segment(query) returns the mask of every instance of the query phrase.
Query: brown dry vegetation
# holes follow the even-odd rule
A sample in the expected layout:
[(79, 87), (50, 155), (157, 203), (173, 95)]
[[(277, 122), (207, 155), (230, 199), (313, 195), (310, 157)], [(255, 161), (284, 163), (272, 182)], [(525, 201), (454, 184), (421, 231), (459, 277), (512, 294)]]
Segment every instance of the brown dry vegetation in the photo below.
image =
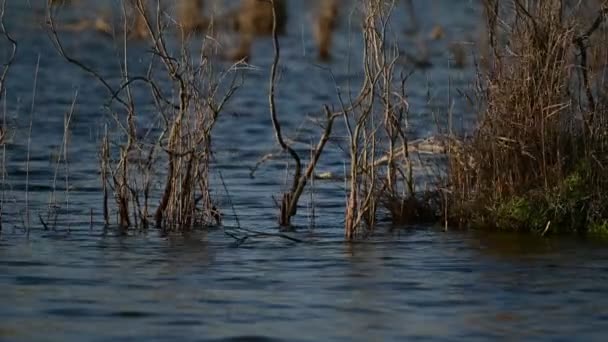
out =
[(606, 101), (604, 96), (606, 63), (591, 63), (589, 55), (604, 55), (608, 49), (605, 30), (602, 26), (606, 12), (605, 3), (586, 3), (587, 9), (563, 0), (539, 1), (515, 1), (486, 0), (485, 5), (491, 54), (489, 71), (479, 74), (479, 94), (480, 114), (478, 126), (470, 140), (465, 141), (461, 149), (453, 149), (449, 160), (450, 202), (450, 219), (457, 225), (538, 231), (544, 234), (551, 230), (585, 231), (592, 227), (605, 225), (608, 214), (608, 184), (604, 176), (607, 165), (608, 122), (606, 116)]
[(409, 108), (406, 85), (408, 76), (398, 73), (396, 63), (400, 56), (398, 46), (390, 38), (390, 17), (396, 3), (375, 0), (361, 2), (361, 11), (363, 18), (364, 61), (362, 67), (364, 81), (357, 98), (346, 106), (341, 99), (348, 133), (350, 166), (349, 185), (345, 216), (345, 236), (348, 241), (363, 236), (373, 231), (381, 208), (394, 224), (404, 224), (424, 221), (435, 218), (434, 209), (431, 205), (431, 198), (420, 194), (413, 170), (417, 159), (410, 155), (410, 140), (406, 131)]
[[(194, 58), (185, 44), (175, 52), (166, 46), (167, 33), (158, 13), (160, 7), (143, 0), (132, 0), (126, 13), (130, 17), (135, 16), (140, 38), (148, 40), (156, 58), (152, 60), (149, 74), (142, 76), (131, 76), (127, 63), (121, 66), (122, 83), (117, 89), (91, 68), (68, 55), (54, 26), (54, 19), (50, 11), (49, 18), (51, 33), (58, 51), (65, 59), (93, 76), (106, 88), (114, 106), (109, 107), (111, 120), (109, 124), (118, 128), (118, 132), (106, 132), (101, 145), (101, 177), (104, 201), (103, 210), (105, 224), (111, 224), (111, 208), (116, 208), (118, 225), (124, 229), (135, 227), (147, 227), (151, 224), (165, 230), (187, 230), (197, 226), (221, 223), (221, 215), (212, 198), (210, 190), (211, 134), (218, 117), (226, 103), (238, 88), (239, 75), (216, 71), (213, 64), (204, 53)], [(135, 104), (132, 94), (132, 87), (136, 84), (149, 85), (149, 102), (155, 103), (160, 127), (146, 133), (145, 137), (138, 135), (137, 118), (140, 110)], [(171, 82), (171, 89), (160, 89), (153, 70), (160, 70)], [(152, 199), (152, 184), (160, 184), (162, 190), (158, 202)], [(113, 197), (115, 206), (108, 203)], [(169, 92), (177, 95), (168, 98)], [(203, 47), (209, 43), (205, 39)]]
[[(239, 72), (218, 71), (207, 52), (218, 53), (214, 38), (192, 35), (212, 28), (217, 19), (219, 29), (233, 28), (240, 39), (230, 58), (247, 59), (255, 36), (271, 34), (274, 48), (268, 94), (270, 121), (279, 147), (294, 161), (293, 179), (288, 190), (281, 194), (279, 225), (290, 226), (299, 204), (337, 124), (344, 123), (348, 169), (345, 210), (345, 238), (350, 241), (372, 233), (380, 215), (387, 216), (394, 225), (405, 225), (423, 222), (440, 222), (462, 227), (484, 227), (541, 232), (574, 231), (608, 231), (608, 180), (603, 176), (608, 166), (608, 126), (605, 84), (608, 33), (603, 22), (608, 13), (607, 2), (484, 0), (486, 35), (479, 50), (488, 51), (479, 68), (474, 102), (479, 112), (478, 124), (467, 138), (451, 136), (437, 137), (446, 151), (445, 176), (430, 187), (419, 182), (419, 168), (431, 162), (411, 153), (418, 148), (408, 135), (408, 74), (402, 74), (396, 64), (403, 56), (393, 38), (390, 17), (396, 5), (404, 1), (362, 0), (357, 3), (363, 41), (363, 60), (359, 68), (363, 81), (360, 88), (343, 93), (337, 86), (337, 109), (323, 106), (325, 122), (308, 161), (298, 153), (283, 135), (276, 101), (281, 53), (278, 36), (286, 31), (287, 16), (285, 0), (243, 0), (238, 8), (219, 17), (204, 17), (203, 0), (183, 0), (177, 9), (178, 24), (183, 44), (177, 49), (167, 48), (168, 30), (159, 0), (128, 0), (123, 7), (125, 36), (146, 40), (154, 53), (148, 75), (131, 76), (126, 56), (120, 70), (121, 85), (114, 86), (93, 69), (66, 53), (52, 13), (48, 12), (51, 36), (60, 55), (96, 79), (108, 91), (110, 120), (101, 144), (100, 153), (104, 221), (110, 226), (114, 210), (117, 224), (123, 228), (156, 226), (165, 230), (185, 230), (221, 222), (221, 214), (211, 194), (210, 169), (213, 152), (211, 136), (217, 119), (239, 86)], [(333, 34), (342, 4), (337, 1), (322, 1), (314, 13), (313, 30), (321, 59), (329, 59)], [(136, 83), (149, 88), (148, 99), (154, 104), (160, 124), (142, 138), (136, 121), (140, 111), (131, 94)], [(191, 38), (202, 39), (202, 52), (194, 59), (186, 42)], [(461, 50), (453, 52), (458, 65), (463, 65), (467, 55)], [(10, 63), (0, 73), (0, 99)], [(160, 77), (170, 80), (170, 89), (161, 89), (156, 81)], [(406, 1), (411, 17), (415, 18), (411, 1)], [(161, 189), (154, 195), (153, 184)], [(5, 38), (12, 42), (2, 25)]]

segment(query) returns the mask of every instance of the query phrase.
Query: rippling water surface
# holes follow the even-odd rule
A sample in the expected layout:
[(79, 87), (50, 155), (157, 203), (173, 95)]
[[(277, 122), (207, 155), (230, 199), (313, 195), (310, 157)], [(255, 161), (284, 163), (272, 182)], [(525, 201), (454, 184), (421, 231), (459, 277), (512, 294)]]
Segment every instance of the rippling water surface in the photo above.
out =
[[(65, 63), (53, 48), (43, 28), (42, 1), (8, 1), (7, 26), (20, 45), (16, 61), (10, 73), (3, 109), (9, 134), (4, 163), (6, 170), (0, 239), (0, 340), (112, 341), (121, 340), (288, 340), (317, 341), (322, 340), (491, 339), (602, 340), (608, 329), (608, 252), (603, 245), (579, 241), (468, 233), (444, 232), (434, 227), (380, 227), (375, 235), (361, 243), (344, 244), (342, 232), (344, 185), (339, 181), (319, 181), (314, 184), (315, 226), (311, 227), (310, 194), (305, 195), (292, 236), (306, 242), (298, 243), (275, 236), (257, 236), (238, 244), (220, 228), (166, 237), (153, 230), (126, 236), (101, 226), (101, 196), (98, 169), (99, 139), (108, 120), (106, 91), (78, 69)], [(264, 164), (252, 179), (249, 172), (261, 156), (277, 150), (268, 117), (267, 90), (268, 68), (272, 57), (270, 40), (261, 38), (254, 46), (253, 69), (246, 73), (246, 81), (224, 113), (215, 132), (214, 192), (222, 207), (228, 227), (240, 226), (268, 234), (278, 232), (273, 199), (286, 184), (287, 161), (280, 159)], [(408, 83), (411, 138), (422, 138), (432, 135), (450, 110), (458, 128), (470, 129), (474, 111), (454, 95), (468, 90), (474, 76), (472, 55), (466, 69), (452, 69), (447, 46), (453, 43), (468, 44), (481, 36), (478, 1), (415, 1), (422, 32), (418, 38), (406, 35), (407, 16), (401, 7), (394, 14), (395, 33), (402, 52), (417, 54), (423, 38), (434, 67), (414, 72)], [(320, 131), (309, 119), (321, 115), (322, 104), (336, 104), (336, 86), (326, 68), (330, 67), (340, 88), (360, 83), (360, 44), (356, 19), (342, 18), (331, 63), (318, 66), (308, 27), (309, 2), (290, 0), (290, 33), (280, 41), (284, 50), (278, 104), (286, 134), (298, 141), (302, 154)], [(122, 46), (92, 32), (61, 32), (68, 50), (117, 83)], [(63, 138), (64, 115), (76, 99), (69, 140), (69, 171), (54, 162)], [(346, 156), (337, 146), (340, 133), (320, 162), (320, 170), (343, 174)], [(134, 42), (127, 49), (131, 73), (145, 73), (149, 56), (146, 44)], [(59, 203), (57, 224), (45, 230), (39, 218), (47, 218), (47, 204), (55, 188)], [(112, 8), (111, 3), (81, 1), (80, 9), (63, 9), (66, 17)], [(137, 124), (147, 129), (154, 126), (155, 110), (144, 102)], [(428, 32), (440, 23), (447, 33), (441, 41), (427, 40)], [(399, 61), (397, 68), (407, 74), (412, 68)], [(2, 41), (0, 56), (4, 58), (8, 46)], [(145, 94), (144, 88), (135, 90), (136, 97)], [(32, 128), (28, 160), (29, 122)], [(218, 182), (220, 173), (227, 189)], [(65, 175), (69, 184), (66, 197)]]

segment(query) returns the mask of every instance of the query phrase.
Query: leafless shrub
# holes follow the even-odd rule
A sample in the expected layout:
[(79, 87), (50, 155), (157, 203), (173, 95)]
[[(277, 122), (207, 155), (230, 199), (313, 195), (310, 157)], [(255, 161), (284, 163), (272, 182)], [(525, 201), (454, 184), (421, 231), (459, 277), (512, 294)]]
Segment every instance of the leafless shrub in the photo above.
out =
[[(152, 222), (156, 227), (168, 230), (181, 230), (220, 222), (221, 215), (211, 196), (210, 165), (212, 154), (211, 134), (217, 119), (224, 106), (238, 88), (240, 78), (236, 72), (217, 72), (206, 53), (194, 58), (186, 41), (175, 50), (166, 44), (166, 25), (163, 21), (164, 14), (160, 1), (131, 0), (128, 7), (123, 7), (126, 17), (135, 16), (138, 34), (150, 43), (152, 51), (151, 64), (146, 75), (131, 75), (126, 52), (127, 39), (123, 40), (125, 47), (121, 73), (122, 83), (116, 88), (92, 68), (67, 53), (54, 26), (52, 13), (49, 14), (51, 36), (60, 54), (69, 62), (76, 65), (97, 79), (110, 95), (110, 102), (119, 106), (109, 106), (112, 121), (110, 126), (117, 126), (118, 132), (106, 131), (101, 146), (100, 163), (103, 193), (103, 213), (106, 224), (111, 222), (111, 205), (107, 202), (111, 196), (115, 200), (119, 226), (125, 229), (131, 227), (148, 227)], [(133, 87), (141, 85), (149, 88), (149, 101), (154, 103), (159, 127), (145, 129), (139, 126), (137, 117), (143, 114), (133, 99)], [(169, 85), (161, 86), (157, 79), (162, 77), (170, 79)], [(151, 203), (156, 197), (159, 202), (154, 208)], [(160, 192), (155, 192), (153, 185), (161, 186)], [(164, 75), (154, 75), (159, 70), (164, 71)], [(124, 30), (125, 36), (129, 34), (133, 30)], [(166, 97), (170, 93), (177, 94), (172, 98)], [(199, 51), (207, 51), (203, 46)], [(113, 144), (114, 140), (123, 143)], [(205, 39), (203, 45), (210, 43)]]
[(391, 34), (390, 19), (391, 14), (398, 1), (362, 1), (364, 54), (363, 67), (364, 82), (358, 97), (346, 112), (345, 121), (348, 133), (350, 169), (345, 224), (345, 235), (347, 240), (352, 240), (361, 235), (373, 231), (379, 211), (382, 207), (393, 223), (400, 224), (414, 223), (435, 218), (431, 196), (421, 196), (422, 192), (417, 189), (417, 175), (414, 171), (414, 167), (424, 161), (410, 154), (414, 150), (407, 133), (409, 108), (406, 85), (409, 75), (400, 73), (396, 64), (400, 57), (399, 49), (396, 41)]
[[(388, 23), (388, 14), (394, 3), (386, 4), (382, 1), (373, 0), (361, 2), (363, 17), (364, 58), (363, 65), (364, 81), (358, 98), (359, 104), (351, 105), (351, 109), (345, 116), (345, 122), (348, 134), (350, 166), (349, 176), (349, 184), (345, 216), (345, 236), (347, 240), (352, 240), (366, 227), (371, 229), (375, 226), (379, 192), (379, 174), (376, 161), (379, 145), (378, 133), (379, 125), (377, 107), (378, 95), (381, 91), (381, 85), (383, 81), (391, 83), (392, 72), (387, 76), (387, 65), (395, 62), (385, 58), (386, 38), (385, 34)], [(391, 159), (388, 165), (393, 164)]]

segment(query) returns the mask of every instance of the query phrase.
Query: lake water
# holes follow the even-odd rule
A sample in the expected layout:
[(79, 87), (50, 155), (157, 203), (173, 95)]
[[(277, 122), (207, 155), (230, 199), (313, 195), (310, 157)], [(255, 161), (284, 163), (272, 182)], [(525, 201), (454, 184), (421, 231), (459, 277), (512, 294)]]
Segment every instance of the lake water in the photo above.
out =
[[(225, 215), (225, 226), (166, 236), (154, 230), (121, 234), (114, 228), (103, 228), (98, 160), (100, 139), (109, 116), (104, 106), (108, 94), (92, 79), (59, 57), (43, 28), (43, 1), (8, 1), (7, 27), (19, 44), (18, 56), (11, 70), (0, 113), (6, 113), (5, 175), (0, 238), (0, 340), (80, 341), (161, 340), (201, 341), (438, 340), (604, 340), (608, 329), (608, 250), (604, 244), (574, 239), (544, 239), (507, 234), (444, 231), (434, 226), (391, 227), (383, 223), (372, 237), (356, 243), (344, 243), (343, 228), (345, 185), (340, 181), (314, 181), (314, 226), (309, 192), (304, 196), (294, 232), (284, 233), (303, 242), (296, 242), (279, 237), (273, 198), (286, 188), (287, 159), (279, 159), (263, 164), (252, 179), (249, 171), (264, 154), (277, 151), (268, 115), (267, 82), (272, 52), (270, 39), (257, 40), (245, 82), (220, 119), (215, 134), (214, 193)], [(408, 83), (411, 138), (423, 138), (434, 134), (448, 111), (453, 111), (457, 126), (470, 130), (475, 117), (473, 109), (457, 98), (458, 91), (467, 91), (474, 77), (473, 56), (465, 69), (452, 69), (447, 47), (454, 42), (468, 46), (480, 36), (480, 10), (478, 1), (415, 1), (421, 32), (434, 67), (414, 72)], [(306, 144), (316, 140), (320, 130), (308, 119), (319, 115), (323, 104), (336, 104), (336, 88), (326, 68), (330, 66), (340, 86), (360, 82), (360, 43), (357, 39), (358, 22), (343, 17), (336, 37), (333, 60), (319, 68), (308, 27), (310, 12), (306, 1), (290, 0), (291, 23), (288, 35), (280, 39), (284, 50), (278, 104), (286, 135), (297, 140), (300, 152), (307, 154)], [(112, 80), (117, 81), (122, 45), (92, 32), (60, 32), (69, 50)], [(339, 127), (336, 140), (323, 156), (318, 169), (343, 175), (347, 156), (339, 149)], [(54, 162), (63, 138), (64, 115), (77, 100), (70, 128), (69, 169)], [(128, 48), (128, 60), (133, 74), (145, 72), (149, 56), (145, 43), (132, 43)], [(83, 2), (74, 9), (63, 8), (66, 19), (110, 7), (116, 2)], [(420, 39), (402, 33), (396, 37), (403, 52), (419, 53)], [(154, 125), (154, 109), (144, 101), (138, 124), (145, 128)], [(407, 14), (400, 6), (393, 17), (397, 33), (408, 28)], [(48, 203), (54, 189), (58, 203), (56, 224), (48, 220)], [(435, 25), (444, 26), (446, 38), (434, 42), (426, 38)], [(255, 235), (240, 243), (224, 233)], [(135, 96), (146, 97), (147, 89), (135, 88)], [(402, 62), (397, 68), (407, 73), (412, 67)], [(8, 46), (3, 40), (0, 55), (4, 59)], [(217, 182), (221, 173), (226, 189)]]

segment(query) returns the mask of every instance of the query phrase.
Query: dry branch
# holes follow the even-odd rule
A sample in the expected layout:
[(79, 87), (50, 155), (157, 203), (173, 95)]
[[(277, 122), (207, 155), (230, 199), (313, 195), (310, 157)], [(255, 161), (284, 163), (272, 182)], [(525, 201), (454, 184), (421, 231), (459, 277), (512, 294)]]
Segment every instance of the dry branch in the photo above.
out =
[(298, 202), (306, 186), (308, 179), (312, 177), (316, 166), (332, 131), (334, 120), (342, 114), (332, 114), (327, 106), (324, 108), (326, 117), (325, 129), (310, 160), (307, 168), (304, 174), (302, 174), (302, 167), (301, 158), (295, 150), (285, 142), (281, 130), (281, 126), (278, 117), (275, 101), (276, 94), (277, 72), (280, 59), (280, 48), (278, 39), (277, 24), (277, 17), (274, 0), (270, 0), (273, 14), (273, 24), (272, 35), (274, 52), (273, 61), (271, 66), (269, 92), (269, 101), (271, 121), (275, 134), (276, 140), (284, 151), (287, 151), (295, 163), (295, 169), (292, 186), (289, 192), (283, 194), (280, 210), (279, 223), (282, 227), (291, 225), (291, 218), (296, 215)]

